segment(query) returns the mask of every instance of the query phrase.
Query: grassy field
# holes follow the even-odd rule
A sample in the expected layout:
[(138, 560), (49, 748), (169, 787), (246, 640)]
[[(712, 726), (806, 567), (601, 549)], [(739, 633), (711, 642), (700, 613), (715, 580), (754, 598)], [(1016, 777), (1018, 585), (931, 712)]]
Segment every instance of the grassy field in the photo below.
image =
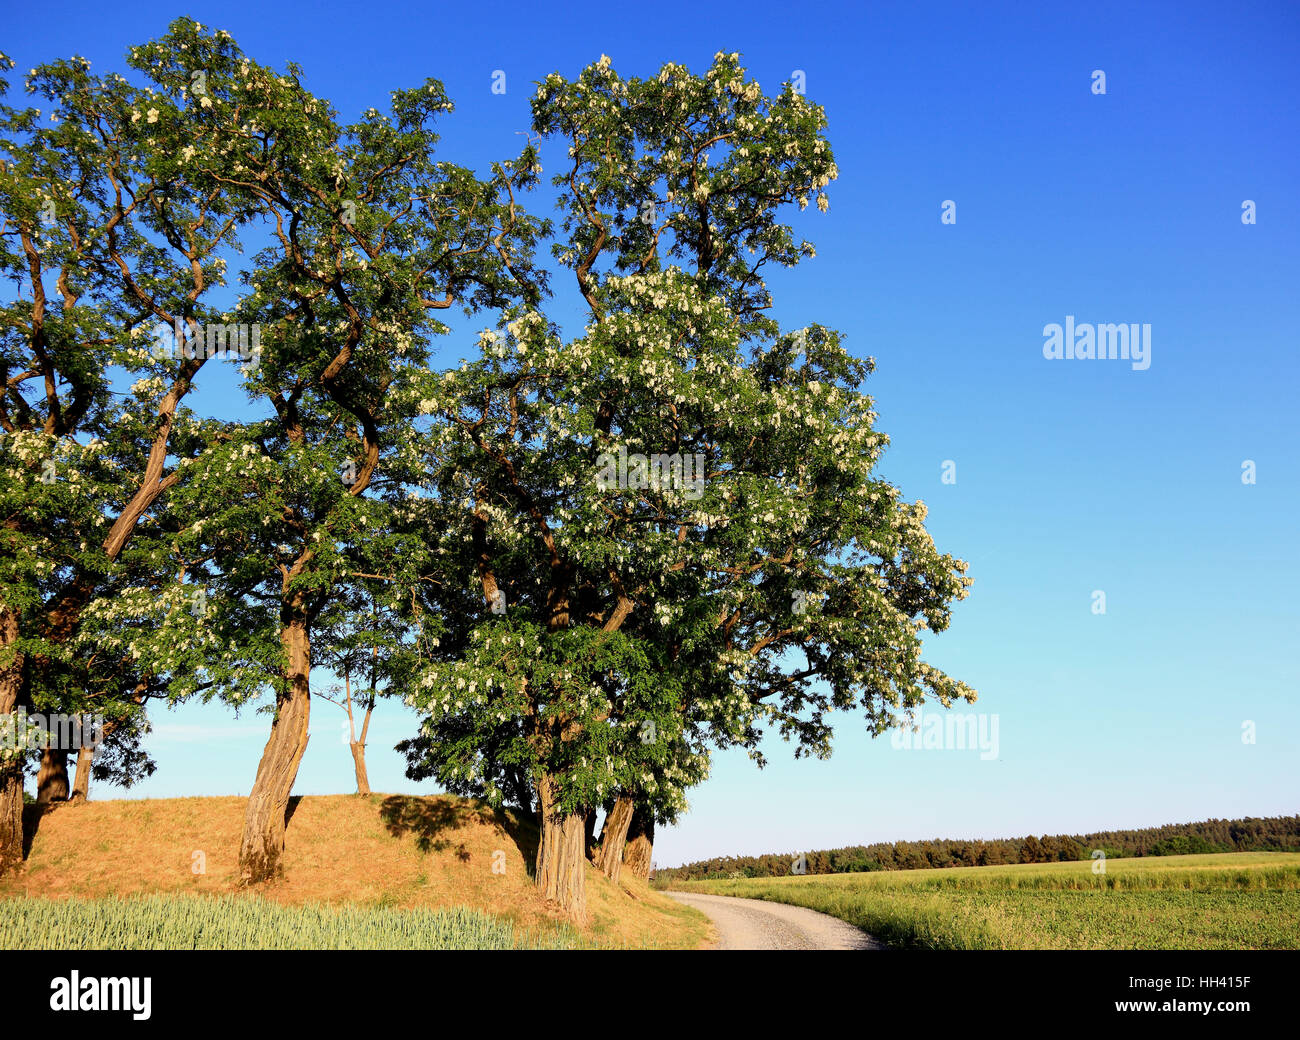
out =
[(1109, 860), (1103, 876), (1088, 862), (981, 867), (673, 883), (676, 889), (770, 900), (801, 905), (839, 917), (898, 947), (949, 949), (1193, 949), (1300, 948), (1300, 853), (1232, 853), (1224, 854)]
[(56, 900), (20, 897), (0, 903), (0, 949), (23, 950), (58, 949), (399, 949), (460, 950), (483, 949), (570, 949), (588, 945), (571, 927), (557, 924), (539, 933), (521, 932), (508, 920), (466, 908), (398, 910), (369, 907), (313, 905), (290, 906), (255, 896), (170, 896)]
[(106, 801), (62, 806), (36, 820), (27, 862), (19, 873), (0, 882), (0, 948), (190, 948), (202, 946), (324, 948), (347, 945), (436, 948), (461, 945), (626, 948), (697, 948), (710, 933), (707, 919), (628, 877), (617, 888), (589, 864), (586, 881), (590, 924), (573, 930), (539, 897), (528, 869), (536, 854), (537, 832), (532, 822), (464, 798), (376, 795), (305, 797), (293, 803), (287, 829), (283, 881), (264, 886), (255, 897), (236, 891), (236, 861), (246, 799), (236, 797)]

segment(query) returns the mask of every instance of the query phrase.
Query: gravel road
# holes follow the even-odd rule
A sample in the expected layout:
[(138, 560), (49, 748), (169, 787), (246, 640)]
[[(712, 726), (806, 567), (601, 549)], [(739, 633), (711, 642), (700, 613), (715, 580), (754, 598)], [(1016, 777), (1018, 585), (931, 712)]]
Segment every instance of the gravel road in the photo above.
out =
[(880, 950), (886, 947), (866, 933), (836, 918), (806, 908), (754, 899), (668, 891), (665, 895), (705, 913), (713, 922), (721, 940), (712, 949), (731, 950)]

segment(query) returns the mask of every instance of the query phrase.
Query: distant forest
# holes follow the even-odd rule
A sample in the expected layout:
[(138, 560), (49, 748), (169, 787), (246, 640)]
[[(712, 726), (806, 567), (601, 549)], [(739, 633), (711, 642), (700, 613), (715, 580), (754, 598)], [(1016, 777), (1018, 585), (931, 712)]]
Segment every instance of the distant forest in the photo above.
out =
[(798, 873), (817, 874), (1087, 860), (1097, 849), (1110, 858), (1250, 851), (1300, 851), (1300, 815), (1266, 818), (1220, 819), (1131, 830), (1108, 831), (1082, 835), (1050, 835), (988, 840), (941, 840), (883, 843), (809, 852), (714, 858), (674, 868), (658, 868), (656, 877), (689, 880), (737, 877), (772, 877)]

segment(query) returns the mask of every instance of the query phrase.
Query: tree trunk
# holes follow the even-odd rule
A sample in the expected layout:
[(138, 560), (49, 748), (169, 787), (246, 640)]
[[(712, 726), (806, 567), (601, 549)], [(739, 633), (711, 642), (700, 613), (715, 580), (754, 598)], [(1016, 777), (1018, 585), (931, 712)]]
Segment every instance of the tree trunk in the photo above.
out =
[(585, 822), (583, 813), (565, 813), (558, 807), (555, 783), (551, 777), (543, 776), (538, 785), (542, 805), (541, 818), (541, 836), (537, 856), (536, 885), (543, 897), (558, 904), (577, 923), (585, 923), (587, 917), (585, 894)]
[[(21, 865), (23, 854), (23, 827), (22, 814), (23, 802), (22, 755), (6, 753), (7, 749), (0, 744), (0, 877)], [(22, 682), (23, 664), (21, 655), (10, 648), (19, 639), (18, 618), (12, 611), (0, 604), (0, 718), (0, 724), (18, 724), (13, 716), (18, 706)], [(14, 654), (10, 660), (4, 660), (6, 652)]]
[(371, 794), (365, 760), (365, 750), (369, 726), (375, 703), (375, 692), (373, 683), (367, 703), (360, 738), (356, 736), (354, 724), (350, 683), (350, 676), (344, 676), (348, 691), (347, 706), (349, 720), (350, 748), (354, 760), (357, 788), (357, 794), (366, 795)]
[(12, 764), (0, 768), (0, 878), (19, 867), (23, 858), (23, 788), (21, 768), (17, 760), (12, 760)]
[[(96, 743), (81, 745), (78, 750), (74, 786), (70, 797), (72, 801), (88, 801), (90, 782), (93, 776), (93, 762), (97, 747), (115, 730), (117, 723), (108, 720), (98, 730)], [(136, 704), (143, 704), (142, 683), (132, 698)], [(83, 720), (79, 716), (77, 724), (82, 725)], [(81, 734), (84, 740), (85, 734), (84, 727)]]
[(37, 780), (37, 803), (43, 806), (67, 800), (70, 787), (67, 761), (69, 752), (65, 749), (47, 748), (43, 749)]
[(596, 808), (590, 808), (584, 818), (584, 850), (588, 858), (594, 861), (596, 852), (595, 831), (597, 812)]
[(625, 845), (635, 806), (634, 799), (629, 795), (621, 795), (607, 815), (602, 833), (600, 847), (595, 860), (597, 866), (615, 884), (619, 883), (622, 869)]
[(247, 805), (239, 859), (241, 884), (260, 883), (281, 876), (288, 801), (307, 744), (310, 707), (310, 642), (306, 620), (299, 616), (290, 618), (282, 629), (282, 641), (287, 661), (286, 674), (277, 695), (276, 714)]
[(648, 880), (652, 864), (652, 855), (655, 825), (653, 815), (642, 807), (638, 807), (633, 815), (624, 852), (624, 864), (632, 875), (643, 880)]
[(87, 744), (80, 747), (78, 751), (74, 785), (71, 793), (70, 800), (75, 801), (87, 801), (95, 748)]
[(357, 789), (357, 794), (366, 795), (371, 794), (365, 760), (365, 744), (360, 742), (351, 742), (350, 747), (354, 761)]

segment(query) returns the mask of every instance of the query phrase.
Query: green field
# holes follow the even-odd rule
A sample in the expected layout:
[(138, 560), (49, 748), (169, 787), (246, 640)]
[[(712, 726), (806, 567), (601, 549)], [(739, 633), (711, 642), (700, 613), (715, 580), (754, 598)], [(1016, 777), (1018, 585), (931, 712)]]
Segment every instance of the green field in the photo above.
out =
[(21, 897), (0, 902), (0, 949), (21, 950), (52, 949), (455, 949), (572, 948), (581, 944), (570, 928), (559, 926), (540, 935), (518, 931), (510, 922), (479, 911), (461, 908), (407, 910), (309, 905), (288, 906), (254, 896), (169, 896), (55, 900)]
[(1300, 853), (1231, 853), (1109, 860), (1103, 874), (1094, 874), (1092, 861), (1078, 862), (672, 883), (671, 888), (797, 904), (840, 917), (896, 947), (944, 949), (1193, 949), (1300, 948)]

